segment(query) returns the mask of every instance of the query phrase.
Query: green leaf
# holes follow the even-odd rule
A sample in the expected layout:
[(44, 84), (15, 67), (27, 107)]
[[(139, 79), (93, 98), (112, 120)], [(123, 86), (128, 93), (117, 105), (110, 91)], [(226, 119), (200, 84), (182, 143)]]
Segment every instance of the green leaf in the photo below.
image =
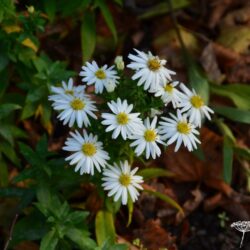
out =
[(2, 158), (0, 154), (0, 187), (6, 187), (8, 184), (8, 168), (5, 162)]
[(82, 224), (86, 219), (89, 214), (89, 212), (83, 211), (73, 211), (75, 212), (71, 212), (67, 217), (68, 219), (73, 225)]
[(133, 202), (129, 196), (127, 207), (128, 207), (128, 218), (127, 227), (131, 224), (133, 211), (134, 205), (133, 207)]
[(247, 111), (231, 107), (221, 106), (214, 106), (213, 109), (215, 112), (228, 118), (234, 121), (239, 122), (250, 124), (250, 111)]
[(100, 247), (104, 242), (108, 240), (113, 243), (115, 242), (115, 230), (113, 217), (112, 213), (111, 213), (107, 211), (101, 210), (97, 213), (95, 221), (95, 229), (97, 242)]
[(49, 228), (45, 222), (44, 224), (45, 217), (37, 210), (32, 210), (34, 211), (30, 214), (19, 220), (18, 221), (14, 228), (13, 234), (13, 238), (11, 242), (12, 247), (13, 246), (22, 241), (29, 241), (38, 240), (42, 238), (46, 233), (49, 229)]
[(230, 184), (232, 179), (232, 175), (233, 159), (233, 146), (230, 139), (225, 136), (224, 138), (223, 147), (223, 177), (226, 183)]
[(164, 201), (174, 207), (178, 210), (180, 211), (178, 212), (184, 213), (183, 210), (177, 202), (168, 196), (159, 192), (155, 191), (149, 190), (144, 189), (143, 191), (148, 193)]
[(0, 119), (1, 119), (7, 116), (12, 112), (16, 110), (21, 109), (21, 106), (17, 105), (18, 104), (6, 103), (8, 104), (4, 104), (0, 105)]
[(196, 90), (197, 94), (199, 94), (207, 105), (208, 101), (209, 101), (209, 83), (207, 78), (201, 70), (200, 68), (194, 60), (188, 55), (188, 59), (186, 63), (187, 63), (188, 73), (189, 82), (190, 86)]
[(138, 175), (142, 176), (144, 180), (146, 180), (158, 177), (164, 177), (162, 176), (169, 177), (173, 177), (174, 175), (174, 173), (170, 172), (170, 171), (159, 168), (145, 168), (147, 169), (143, 169), (138, 171)]
[(55, 249), (58, 242), (58, 239), (56, 235), (56, 231), (53, 229), (47, 233), (43, 238), (41, 242), (40, 249), (41, 250), (53, 250)]
[(20, 163), (18, 158), (14, 149), (9, 143), (5, 142), (1, 142), (0, 147), (0, 151), (3, 152), (4, 155), (12, 162), (17, 165), (19, 165), (19, 163)]
[(241, 157), (249, 161), (250, 161), (250, 149), (248, 148), (244, 148), (236, 146), (234, 148), (234, 153), (239, 157)]
[(14, 140), (11, 129), (10, 128), (9, 124), (3, 124), (5, 123), (1, 124), (0, 129), (0, 135), (13, 146), (14, 146)]
[(212, 93), (230, 98), (234, 103), (235, 105), (241, 109), (245, 110), (249, 110), (250, 108), (250, 97), (249, 99), (250, 93), (250, 86), (245, 84), (238, 84), (220, 85), (216, 85), (212, 84), (210, 88)]
[[(139, 16), (140, 19), (146, 19), (154, 17), (160, 15), (168, 13), (170, 11), (168, 3), (165, 0), (164, 2), (160, 2), (158, 5), (154, 4), (152, 8), (148, 9), (146, 12)], [(190, 5), (191, 3), (191, 1), (189, 0), (174, 0), (173, 2), (172, 0), (173, 9), (176, 10), (182, 8), (184, 8)]]
[(93, 240), (89, 237), (89, 233), (87, 231), (81, 230), (77, 228), (69, 228), (66, 233), (66, 236), (71, 240), (77, 244), (80, 250), (92, 250), (97, 246), (94, 240)]
[(27, 161), (28, 162), (33, 166), (39, 166), (41, 164), (42, 160), (43, 159), (39, 156), (41, 155), (36, 154), (30, 147), (23, 143), (20, 142), (18, 143), (20, 150), (21, 153)]
[(88, 11), (87, 13), (87, 10), (84, 14), (81, 26), (81, 43), (83, 58), (83, 62), (85, 62), (89, 60), (92, 56), (95, 49), (96, 39), (96, 33), (95, 16), (94, 12)]
[(115, 42), (117, 42), (117, 33), (113, 18), (110, 12), (106, 2), (104, 1), (106, 0), (96, 0), (95, 2), (97, 6), (101, 9), (102, 14), (107, 24), (113, 35)]
[(233, 134), (230, 128), (220, 119), (215, 119), (215, 122), (221, 131), (223, 135), (227, 137), (229, 139), (230, 139), (233, 144), (237, 143), (236, 142), (236, 139)]

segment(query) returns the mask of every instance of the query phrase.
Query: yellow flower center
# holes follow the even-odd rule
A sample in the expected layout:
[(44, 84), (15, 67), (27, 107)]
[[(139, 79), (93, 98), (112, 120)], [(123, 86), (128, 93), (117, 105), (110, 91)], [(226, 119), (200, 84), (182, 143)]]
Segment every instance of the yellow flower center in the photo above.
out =
[(157, 135), (155, 131), (153, 130), (148, 129), (148, 130), (145, 131), (144, 136), (145, 140), (148, 142), (156, 141), (155, 140)]
[(77, 110), (81, 110), (85, 107), (85, 103), (81, 100), (79, 99), (75, 99), (71, 102), (70, 106), (71, 104), (72, 109)]
[(116, 116), (118, 124), (122, 125), (126, 125), (128, 123), (129, 119), (128, 115), (126, 113), (122, 112), (118, 114), (117, 113), (117, 118)]
[(82, 145), (82, 152), (87, 156), (93, 156), (96, 152), (97, 151), (95, 145), (91, 143), (86, 143)]
[(95, 72), (95, 76), (99, 79), (101, 79), (101, 80), (106, 78), (106, 73), (101, 69), (100, 69)]
[(195, 95), (191, 97), (190, 101), (193, 106), (193, 107), (198, 108), (202, 107), (204, 105), (204, 101), (203, 100), (200, 96), (196, 95)]
[(121, 177), (120, 175), (119, 180), (120, 184), (126, 187), (130, 185), (131, 181), (131, 179), (130, 175), (126, 174), (121, 174)]
[(160, 69), (161, 65), (160, 60), (157, 58), (151, 58), (153, 59), (149, 59), (147, 63), (148, 67), (151, 71), (156, 71)]
[(188, 123), (184, 122), (179, 122), (177, 125), (177, 131), (180, 133), (185, 134), (189, 134), (191, 129)]
[(74, 91), (72, 90), (65, 90), (65, 94), (73, 95), (74, 93)]
[(172, 93), (174, 88), (172, 84), (166, 84), (164, 87), (165, 92)]

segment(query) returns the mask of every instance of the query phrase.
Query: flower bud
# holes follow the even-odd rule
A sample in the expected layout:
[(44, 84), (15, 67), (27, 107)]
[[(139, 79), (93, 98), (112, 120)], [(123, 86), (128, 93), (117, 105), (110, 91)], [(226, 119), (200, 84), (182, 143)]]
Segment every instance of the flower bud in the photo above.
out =
[(105, 85), (105, 87), (108, 93), (109, 91), (109, 93), (113, 92), (116, 86), (115, 82), (111, 80), (109, 80)]
[(124, 64), (123, 57), (121, 56), (116, 56), (115, 61), (114, 61), (118, 70), (124, 70)]

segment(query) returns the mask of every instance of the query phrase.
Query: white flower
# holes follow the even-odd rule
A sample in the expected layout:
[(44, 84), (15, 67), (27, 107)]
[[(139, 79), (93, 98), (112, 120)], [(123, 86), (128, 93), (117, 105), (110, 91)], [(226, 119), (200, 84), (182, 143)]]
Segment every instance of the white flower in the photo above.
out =
[(97, 118), (95, 114), (93, 112), (97, 110), (96, 106), (94, 105), (94, 101), (91, 101), (91, 100), (87, 94), (81, 94), (69, 95), (61, 94), (63, 95), (59, 95), (52, 105), (55, 110), (57, 110), (61, 111), (59, 115), (58, 116), (59, 119), (63, 121), (63, 125), (68, 124), (71, 128), (75, 122), (75, 120), (79, 128), (82, 128), (83, 124), (87, 127), (90, 123), (88, 116), (90, 116), (95, 119)]
[(161, 141), (159, 134), (158, 136), (158, 130), (156, 129), (157, 117), (155, 117), (150, 125), (150, 123), (149, 118), (145, 119), (144, 124), (144, 128), (134, 134), (131, 139), (132, 139), (136, 140), (134, 142), (129, 145), (133, 147), (135, 146), (135, 152), (137, 156), (141, 155), (146, 149), (146, 159), (148, 159), (151, 155), (153, 159), (161, 155), (161, 151), (157, 143), (165, 144)]
[(166, 64), (166, 60), (162, 60), (157, 56), (153, 56), (150, 51), (148, 54), (142, 52), (135, 49), (137, 53), (137, 55), (129, 54), (128, 58), (132, 60), (132, 62), (131, 63), (127, 65), (127, 67), (136, 70), (136, 72), (132, 77), (133, 80), (139, 79), (138, 84), (138, 86), (143, 85), (144, 85), (144, 90), (154, 91), (158, 89), (158, 87), (161, 81), (166, 82), (171, 80), (171, 75), (175, 75), (175, 72), (167, 69), (163, 66)]
[(63, 148), (65, 151), (69, 151), (74, 153), (65, 159), (70, 162), (70, 165), (76, 164), (75, 171), (76, 172), (80, 169), (80, 174), (87, 173), (93, 175), (95, 167), (100, 173), (102, 168), (104, 168), (107, 163), (106, 161), (110, 159), (107, 152), (103, 150), (102, 143), (98, 141), (97, 137), (90, 133), (89, 136), (84, 130), (82, 135), (77, 131), (74, 132), (76, 133), (70, 132), (71, 137), (67, 138), (65, 145)]
[(105, 129), (106, 132), (113, 131), (112, 138), (115, 139), (117, 138), (120, 133), (125, 141), (126, 140), (128, 136), (129, 137), (136, 131), (140, 130), (143, 125), (142, 120), (137, 117), (141, 114), (139, 113), (131, 113), (133, 106), (132, 104), (128, 105), (127, 100), (124, 100), (123, 103), (119, 97), (116, 102), (112, 101), (111, 102), (107, 104), (113, 113), (103, 113), (102, 116), (103, 120), (104, 119), (101, 124), (109, 126)]
[(107, 85), (110, 80), (115, 84), (119, 84), (118, 83), (119, 76), (117, 76), (117, 71), (113, 70), (114, 66), (109, 67), (109, 69), (107, 65), (105, 65), (101, 67), (100, 68), (94, 60), (92, 63), (87, 62), (86, 64), (87, 65), (82, 67), (82, 70), (79, 75), (83, 77), (81, 81), (86, 82), (87, 85), (90, 85), (95, 84), (95, 93), (102, 93), (105, 86), (107, 89)]
[(186, 98), (184, 97), (186, 96), (175, 87), (180, 83), (177, 81), (173, 81), (175, 82), (167, 82), (164, 84), (160, 84), (158, 88), (155, 92), (155, 96), (157, 97), (161, 97), (161, 98), (165, 105), (166, 105), (171, 102), (174, 108), (177, 108), (179, 104), (182, 100), (182, 98)]
[(74, 79), (70, 78), (67, 83), (63, 81), (62, 82), (62, 87), (58, 87), (52, 86), (51, 89), (52, 93), (54, 93), (54, 95), (50, 95), (48, 99), (51, 101), (56, 101), (58, 99), (59, 95), (66, 94), (70, 95), (74, 95), (78, 93), (84, 93), (85, 89), (85, 86), (81, 85), (82, 86), (74, 86), (73, 84), (73, 80)]
[(116, 56), (115, 60), (114, 61), (118, 70), (124, 70), (124, 64), (123, 57), (121, 56)]
[(189, 117), (189, 121), (199, 127), (201, 127), (201, 121), (204, 116), (206, 116), (210, 121), (211, 117), (209, 113), (215, 113), (212, 109), (205, 105), (204, 100), (200, 97), (202, 96), (198, 95), (194, 89), (191, 91), (183, 84), (179, 87), (183, 90), (186, 95), (182, 100), (179, 106), (181, 109), (182, 107), (181, 112), (186, 112), (187, 110), (187, 116)]
[(162, 117), (163, 121), (159, 122), (160, 126), (159, 128), (161, 136), (163, 140), (167, 139), (167, 145), (169, 145), (176, 141), (177, 141), (175, 149), (175, 153), (179, 149), (182, 143), (183, 143), (185, 147), (187, 147), (189, 151), (193, 151), (192, 150), (197, 148), (197, 147), (196, 143), (200, 143), (199, 139), (195, 136), (200, 134), (199, 133), (196, 129), (194, 125), (188, 121), (185, 114), (181, 114), (181, 113), (178, 109), (177, 111), (177, 116), (170, 114), (171, 118), (168, 118)]
[(104, 187), (104, 190), (109, 190), (108, 195), (109, 197), (114, 195), (114, 201), (118, 201), (118, 200), (121, 196), (122, 204), (126, 205), (128, 201), (128, 196), (130, 196), (131, 200), (134, 202), (138, 199), (139, 193), (136, 189), (143, 189), (140, 184), (141, 183), (143, 182), (143, 178), (140, 176), (134, 174), (137, 172), (138, 168), (131, 170), (130, 164), (126, 161), (124, 162), (120, 162), (120, 167), (116, 164), (113, 165), (115, 166), (109, 166), (109, 168), (105, 169), (103, 173), (104, 177), (101, 179), (105, 182), (101, 185)]

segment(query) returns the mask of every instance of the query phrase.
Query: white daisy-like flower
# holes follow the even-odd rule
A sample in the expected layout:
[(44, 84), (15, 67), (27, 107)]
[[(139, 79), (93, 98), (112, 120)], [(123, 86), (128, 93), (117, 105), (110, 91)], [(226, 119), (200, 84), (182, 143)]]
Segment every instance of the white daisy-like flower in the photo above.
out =
[(157, 97), (161, 97), (161, 98), (165, 105), (166, 105), (171, 102), (174, 108), (177, 108), (179, 104), (185, 96), (185, 95), (176, 88), (179, 83), (178, 81), (173, 81), (175, 82), (167, 82), (163, 84), (161, 83), (155, 93), (156, 98)]
[(183, 143), (185, 147), (187, 147), (190, 152), (194, 149), (198, 149), (196, 144), (200, 142), (196, 135), (199, 135), (199, 132), (196, 130), (194, 125), (188, 121), (186, 115), (181, 113), (178, 109), (177, 111), (177, 116), (170, 114), (171, 118), (162, 117), (162, 121), (159, 122), (160, 126), (159, 127), (159, 131), (161, 135), (162, 140), (168, 139), (167, 140), (167, 145), (169, 145), (175, 142), (176, 141), (175, 153), (179, 149), (182, 143)]
[(137, 133), (133, 135), (131, 139), (132, 139), (136, 140), (134, 142), (129, 145), (132, 147), (136, 146), (135, 151), (135, 152), (137, 156), (141, 155), (145, 150), (146, 152), (146, 159), (150, 159), (149, 158), (151, 155), (153, 159), (160, 156), (161, 155), (161, 151), (157, 143), (164, 144), (161, 139), (158, 133), (158, 129), (156, 128), (157, 118), (158, 117), (154, 117), (151, 124), (149, 118), (146, 118), (144, 122), (144, 126), (142, 130), (135, 132)]
[(129, 137), (136, 131), (140, 130), (141, 129), (143, 125), (142, 120), (138, 117), (141, 113), (131, 113), (133, 106), (132, 104), (128, 105), (127, 100), (122, 101), (119, 97), (115, 103), (115, 101), (111, 101), (108, 105), (110, 109), (113, 113), (103, 113), (102, 116), (103, 119), (102, 124), (108, 126), (105, 131), (107, 132), (112, 131), (113, 131), (112, 138), (116, 139), (120, 133), (125, 141), (126, 140), (128, 136)]
[(90, 116), (95, 119), (97, 119), (96, 115), (93, 112), (98, 110), (94, 104), (95, 102), (90, 99), (89, 95), (85, 94), (79, 94), (79, 93), (72, 96), (73, 95), (67, 95), (63, 94), (59, 95), (52, 105), (52, 107), (56, 110), (61, 111), (59, 115), (58, 116), (59, 119), (63, 121), (63, 125), (69, 124), (69, 128), (73, 126), (75, 122), (76, 122), (79, 128), (82, 128), (83, 124), (86, 127), (90, 125), (90, 122), (88, 116)]
[(109, 160), (109, 156), (107, 152), (103, 150), (102, 142), (99, 142), (97, 137), (90, 133), (89, 136), (84, 130), (82, 135), (77, 131), (74, 132), (76, 133), (70, 132), (71, 137), (67, 138), (65, 145), (63, 148), (66, 152), (67, 151), (74, 153), (64, 160), (70, 161), (69, 164), (72, 165), (76, 164), (75, 172), (80, 171), (81, 176), (84, 173), (94, 175), (94, 171), (95, 167), (100, 173), (102, 168), (104, 168), (107, 164), (107, 160)]
[(132, 62), (131, 63), (127, 65), (127, 67), (132, 69), (136, 71), (136, 72), (132, 77), (133, 81), (139, 79), (138, 84), (138, 86), (144, 85), (144, 90), (148, 90), (152, 92), (156, 91), (162, 81), (164, 82), (171, 81), (171, 75), (175, 75), (175, 72), (168, 69), (164, 67), (167, 61), (166, 60), (162, 60), (157, 56), (152, 55), (151, 51), (147, 54), (141, 51), (135, 50), (137, 53), (137, 55), (129, 54), (128, 58), (132, 60)]
[(51, 88), (51, 92), (55, 94), (51, 95), (50, 95), (48, 99), (51, 101), (56, 101), (58, 99), (59, 95), (63, 95), (64, 94), (68, 95), (72, 95), (72, 96), (79, 93), (84, 93), (85, 91), (85, 86), (82, 85), (76, 86), (73, 85), (73, 80), (74, 79), (70, 78), (67, 83), (64, 81), (62, 81), (62, 87), (58, 87), (52, 86)]
[(115, 166), (110, 166), (104, 170), (103, 175), (105, 176), (101, 179), (105, 182), (101, 185), (104, 187), (104, 190), (109, 190), (108, 194), (109, 198), (110, 196), (114, 196), (114, 201), (118, 201), (121, 196), (122, 204), (125, 205), (128, 203), (128, 196), (130, 197), (133, 202), (134, 202), (138, 199), (139, 193), (137, 190), (138, 189), (142, 190), (143, 189), (141, 185), (139, 184), (143, 182), (143, 178), (140, 176), (134, 174), (138, 171), (138, 167), (137, 167), (132, 170), (131, 171), (131, 167), (127, 161), (123, 162), (120, 162), (120, 165), (116, 164), (113, 165)]
[(95, 93), (102, 93), (104, 89), (104, 86), (106, 89), (111, 80), (116, 86), (118, 83), (119, 76), (117, 76), (117, 71), (113, 69), (115, 67), (113, 66), (109, 67), (109, 69), (107, 65), (105, 65), (101, 67), (100, 68), (94, 60), (92, 63), (87, 62), (86, 64), (87, 65), (82, 67), (82, 70), (79, 75), (83, 77), (81, 81), (86, 82), (87, 85), (91, 85), (94, 84), (95, 86)]
[(214, 112), (212, 109), (205, 105), (204, 101), (200, 95), (198, 95), (194, 89), (192, 91), (187, 88), (184, 84), (181, 84), (180, 87), (183, 91), (185, 93), (185, 97), (181, 100), (179, 107), (181, 108), (181, 112), (187, 112), (187, 116), (189, 117), (189, 121), (199, 127), (201, 127), (201, 121), (205, 115), (210, 121), (211, 118), (210, 113), (213, 114)]

